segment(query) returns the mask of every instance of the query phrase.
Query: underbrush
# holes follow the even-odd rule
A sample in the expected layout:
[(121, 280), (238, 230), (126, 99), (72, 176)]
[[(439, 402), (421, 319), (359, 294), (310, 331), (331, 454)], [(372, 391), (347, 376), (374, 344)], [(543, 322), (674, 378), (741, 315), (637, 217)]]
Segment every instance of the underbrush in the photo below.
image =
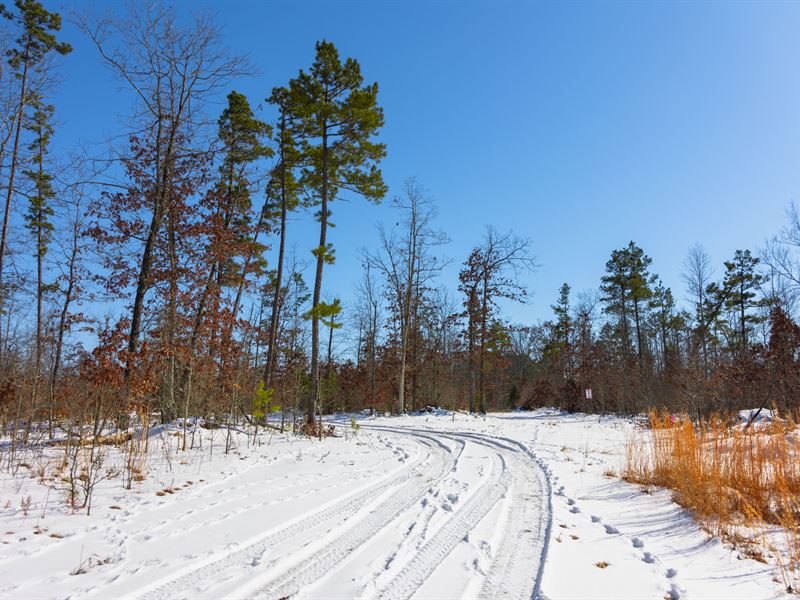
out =
[(34, 479), (48, 491), (46, 499), (38, 504), (23, 495), (20, 500), (5, 501), (5, 509), (16, 509), (16, 504), (24, 514), (37, 509), (43, 517), (56, 498), (63, 498), (70, 511), (85, 510), (87, 515), (91, 514), (95, 489), (99, 486), (118, 485), (127, 490), (140, 491), (149, 480), (151, 486), (159, 471), (171, 473), (175, 462), (185, 465), (192, 461), (209, 461), (217, 454), (239, 454), (243, 447), (270, 445), (274, 435), (295, 435), (317, 438), (340, 437), (339, 432), (356, 435), (360, 425), (352, 418), (350, 428), (317, 421), (310, 427), (304, 424), (302, 416), (291, 412), (287, 421), (282, 414), (272, 420), (221, 415), (219, 419), (201, 418), (180, 418), (165, 424), (151, 425), (151, 414), (142, 411), (125, 415), (125, 429), (120, 421), (109, 419), (100, 423), (96, 421), (62, 420), (52, 426), (47, 422), (33, 422), (17, 429), (0, 427), (0, 484), (4, 479), (19, 493), (25, 480)]
[(674, 415), (653, 410), (649, 414), (649, 431), (644, 435), (636, 435), (627, 445), (623, 479), (633, 483), (670, 489), (676, 502), (692, 511), (702, 526), (712, 533), (733, 543), (753, 558), (765, 562), (764, 552), (774, 557), (787, 591), (796, 591), (800, 582), (800, 459), (800, 440), (794, 418), (779, 419), (746, 427), (723, 415), (715, 415), (697, 422), (684, 415)]

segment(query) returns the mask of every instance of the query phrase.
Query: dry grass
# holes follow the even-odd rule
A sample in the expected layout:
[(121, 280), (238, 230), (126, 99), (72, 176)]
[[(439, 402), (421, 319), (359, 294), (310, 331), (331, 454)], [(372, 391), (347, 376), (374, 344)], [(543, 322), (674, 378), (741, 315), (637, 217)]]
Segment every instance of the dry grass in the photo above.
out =
[(651, 411), (649, 416), (650, 436), (638, 436), (628, 444), (623, 479), (646, 486), (658, 486), (672, 490), (676, 502), (691, 510), (708, 530), (742, 546), (752, 546), (754, 555), (761, 551), (751, 544), (742, 544), (742, 529), (763, 532), (768, 525), (779, 525), (786, 533), (786, 552), (775, 552), (787, 589), (794, 590), (800, 571), (800, 444), (794, 419), (779, 420), (745, 429), (723, 415), (716, 415), (695, 423), (685, 415), (678, 416)]

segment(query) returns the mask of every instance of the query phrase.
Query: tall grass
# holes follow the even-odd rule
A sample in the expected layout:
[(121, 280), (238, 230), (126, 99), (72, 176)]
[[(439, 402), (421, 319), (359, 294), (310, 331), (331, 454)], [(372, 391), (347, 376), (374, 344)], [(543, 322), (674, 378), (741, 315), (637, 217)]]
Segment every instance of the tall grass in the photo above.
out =
[[(628, 443), (623, 479), (631, 482), (671, 489), (676, 502), (692, 511), (706, 529), (730, 541), (749, 545), (751, 556), (762, 558), (752, 542), (758, 532), (763, 532), (772, 525), (781, 527), (787, 537), (780, 551), (770, 542), (766, 546), (775, 556), (788, 590), (796, 589), (796, 579), (800, 572), (800, 443), (794, 419), (790, 418), (745, 428), (723, 415), (715, 415), (695, 423), (686, 415), (677, 416), (653, 410), (649, 414), (649, 435), (638, 435)], [(743, 532), (754, 534), (747, 537)]]

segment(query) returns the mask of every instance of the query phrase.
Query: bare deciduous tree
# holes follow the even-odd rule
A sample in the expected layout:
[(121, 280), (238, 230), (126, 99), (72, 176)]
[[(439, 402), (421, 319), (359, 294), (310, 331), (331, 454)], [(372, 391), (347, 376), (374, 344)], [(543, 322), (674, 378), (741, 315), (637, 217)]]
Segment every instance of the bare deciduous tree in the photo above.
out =
[(449, 242), (446, 234), (432, 227), (437, 214), (432, 200), (414, 177), (405, 180), (404, 196), (393, 198), (393, 205), (405, 215), (401, 226), (387, 231), (383, 225), (379, 226), (381, 248), (378, 254), (368, 256), (368, 263), (384, 275), (390, 301), (399, 319), (400, 347), (397, 402), (396, 409), (399, 415), (405, 411), (405, 383), (409, 333), (413, 317), (425, 288), (439, 273), (446, 263), (430, 252), (432, 248)]
[[(211, 151), (213, 138), (205, 134), (210, 121), (204, 111), (205, 105), (232, 77), (246, 73), (246, 66), (242, 59), (230, 56), (222, 44), (220, 33), (207, 14), (197, 13), (189, 26), (179, 25), (173, 10), (157, 3), (131, 4), (129, 15), (121, 19), (104, 18), (94, 22), (84, 19), (78, 24), (95, 45), (104, 61), (129, 88), (135, 99), (135, 107), (130, 119), (131, 135), (136, 139), (141, 153), (149, 157), (141, 167), (145, 172), (140, 178), (147, 182), (147, 189), (141, 190), (144, 200), (138, 211), (145, 213), (146, 225), (135, 259), (135, 280), (127, 348), (128, 354), (126, 377), (130, 375), (141, 334), (146, 295), (152, 286), (151, 274), (159, 235), (184, 178), (198, 175), (181, 173), (177, 163), (193, 156), (205, 155)], [(174, 309), (169, 311), (174, 320)]]
[(692, 246), (683, 262), (682, 278), (686, 285), (690, 296), (695, 307), (698, 329), (697, 333), (699, 337), (705, 372), (708, 373), (708, 353), (707, 349), (708, 335), (705, 310), (707, 301), (706, 294), (707, 289), (713, 278), (713, 269), (710, 257), (702, 244), (697, 243)]

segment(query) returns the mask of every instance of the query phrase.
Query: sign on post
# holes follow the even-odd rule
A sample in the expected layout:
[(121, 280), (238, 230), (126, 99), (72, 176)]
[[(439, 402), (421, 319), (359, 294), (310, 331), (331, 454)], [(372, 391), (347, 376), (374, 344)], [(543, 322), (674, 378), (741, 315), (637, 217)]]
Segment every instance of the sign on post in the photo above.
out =
[(586, 388), (585, 391), (585, 399), (587, 400), (591, 400), (592, 398), (592, 389), (590, 388)]

